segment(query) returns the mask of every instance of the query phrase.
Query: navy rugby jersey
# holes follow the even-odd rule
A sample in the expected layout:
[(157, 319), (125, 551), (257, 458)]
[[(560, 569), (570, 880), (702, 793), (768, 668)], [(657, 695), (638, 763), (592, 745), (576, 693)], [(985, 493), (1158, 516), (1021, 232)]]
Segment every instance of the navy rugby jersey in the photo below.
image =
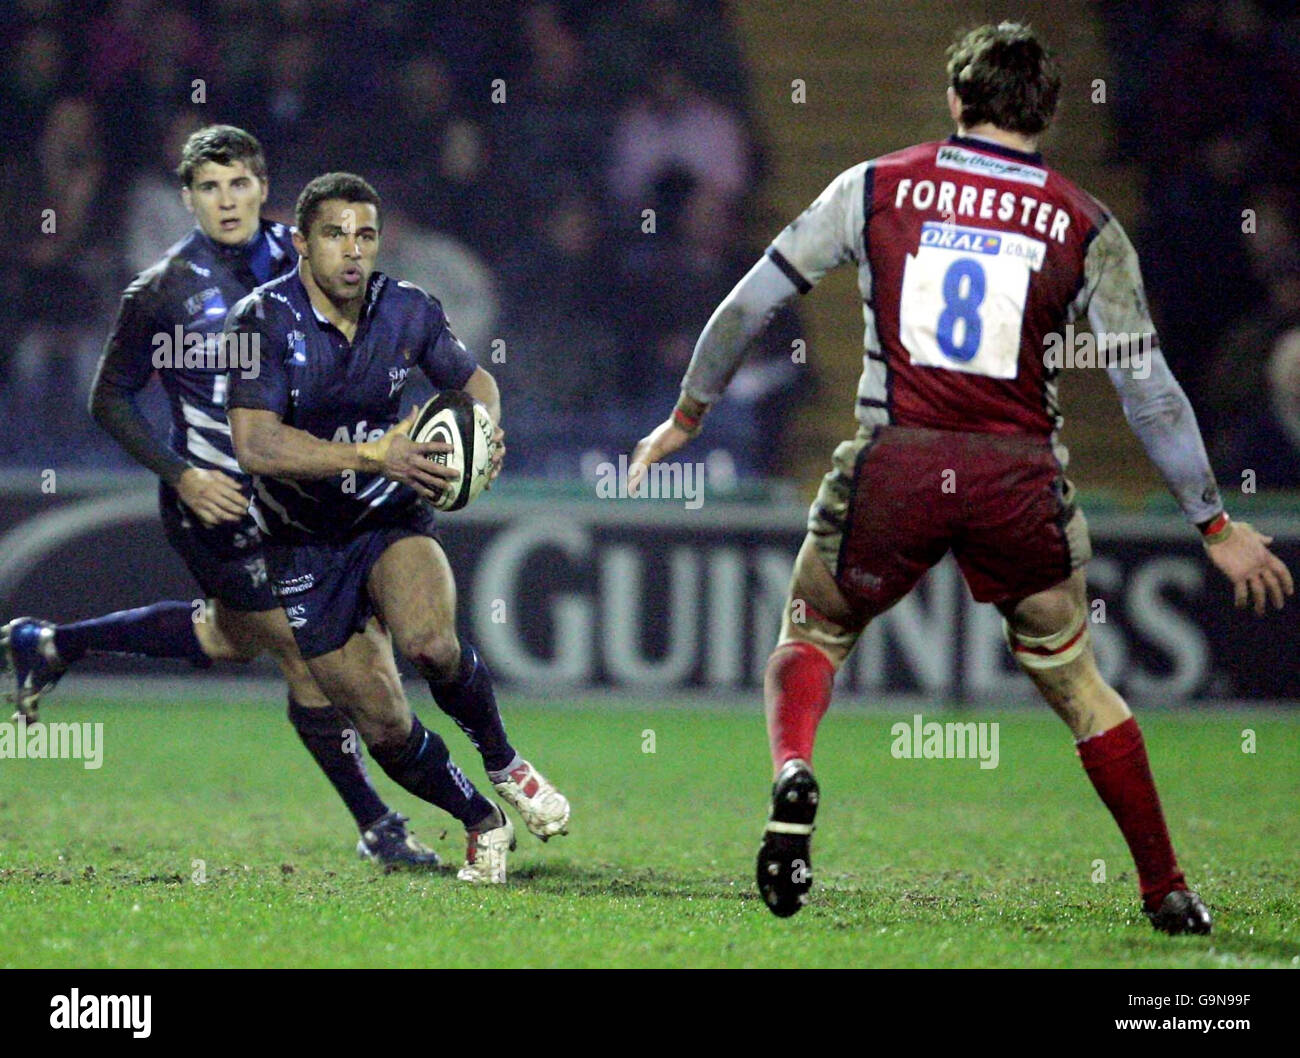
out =
[(101, 360), (100, 379), (130, 393), (143, 389), (156, 369), (169, 401), (171, 420), (169, 448), (191, 465), (226, 472), (246, 484), (248, 479), (236, 462), (225, 412), (229, 363), (239, 364), (238, 351), (223, 350), (220, 342), (229, 308), (259, 284), (293, 269), (298, 259), (286, 225), (263, 220), (259, 235), (245, 247), (227, 248), (213, 242), (197, 228), (167, 251), (163, 258), (137, 276), (125, 290)]
[[(262, 352), (260, 372), (253, 378), (233, 371), (228, 406), (273, 411), (288, 425), (330, 442), (358, 443), (376, 439), (401, 420), (401, 395), (410, 371), (418, 366), (436, 389), (461, 389), (478, 367), (476, 360), (450, 330), (440, 302), (415, 285), (374, 272), (370, 279), (355, 337), (352, 343), (313, 307), (297, 271), (258, 288), (233, 308), (227, 323), (228, 337), (255, 336)], [(252, 512), (263, 532), (273, 541), (293, 543), (315, 538), (339, 539), (398, 521), (419, 501), (414, 490), (377, 474), (351, 473), (325, 479), (296, 481), (255, 476)]]

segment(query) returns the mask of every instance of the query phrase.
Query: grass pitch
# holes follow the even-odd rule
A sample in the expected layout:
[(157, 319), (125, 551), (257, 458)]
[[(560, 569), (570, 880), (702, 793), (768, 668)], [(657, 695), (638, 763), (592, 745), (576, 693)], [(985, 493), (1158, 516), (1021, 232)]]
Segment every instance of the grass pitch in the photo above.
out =
[[(132, 706), (61, 693), (48, 704), (46, 720), (104, 722), (104, 766), (87, 771), (80, 761), (0, 760), (0, 967), (603, 967), (968, 967), (1292, 967), (1300, 965), (1300, 852), (1296, 840), (1300, 717), (1200, 712), (1147, 714), (1142, 722), (1182, 866), (1216, 913), (1215, 934), (1205, 938), (1157, 936), (1139, 915), (1132, 865), (1122, 838), (1086, 780), (1063, 725), (1048, 713), (980, 713), (963, 718), (1000, 722), (1000, 766), (983, 771), (974, 760), (896, 760), (891, 755), (890, 725), (908, 716), (833, 709), (822, 728), (816, 764), (824, 798), (814, 850), (814, 901), (794, 919), (778, 921), (760, 904), (751, 879), (770, 775), (759, 706), (732, 711), (504, 702), (512, 737), (566, 792), (575, 806), (571, 834), (542, 845), (518, 825), (520, 845), (504, 889), (467, 887), (451, 872), (386, 874), (355, 858), (351, 819), (298, 743), (279, 707), (205, 701), (198, 683), (193, 701)], [(453, 866), (464, 856), (460, 829), (377, 774), (380, 791)], [(472, 748), (418, 692), (415, 705), (482, 789), (488, 789)], [(1255, 731), (1256, 753), (1241, 751), (1246, 728)]]

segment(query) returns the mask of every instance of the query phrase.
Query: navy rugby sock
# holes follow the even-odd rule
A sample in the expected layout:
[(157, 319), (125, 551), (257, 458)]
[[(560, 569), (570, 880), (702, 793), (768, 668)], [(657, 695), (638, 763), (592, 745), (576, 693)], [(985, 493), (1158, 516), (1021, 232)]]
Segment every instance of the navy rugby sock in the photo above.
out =
[(158, 658), (177, 658), (200, 662), (207, 660), (195, 632), (193, 604), (181, 601), (164, 601), (144, 607), (116, 612), (92, 619), (56, 626), (54, 644), (62, 662), (71, 664), (89, 652), (126, 653)]
[(431, 692), (439, 708), (456, 722), (482, 756), (486, 770), (490, 773), (502, 773), (517, 765), (519, 759), (506, 734), (496, 701), (490, 672), (472, 645), (462, 641), (460, 664), (455, 680), (444, 683), (428, 682)]
[(395, 782), (422, 799), (448, 812), (468, 828), (495, 813), (494, 806), (478, 792), (451, 759), (445, 743), (438, 734), (424, 728), (418, 717), (412, 716), (412, 731), (404, 745), (393, 747), (370, 747), (372, 757)]
[[(343, 800), (360, 829), (364, 830), (387, 813), (389, 809), (370, 783), (361, 755), (360, 738), (343, 714), (335, 708), (313, 709), (301, 706), (290, 695), (288, 707), (288, 716), (300, 739)], [(345, 748), (345, 738), (350, 730), (352, 735), (350, 742), (352, 749)]]

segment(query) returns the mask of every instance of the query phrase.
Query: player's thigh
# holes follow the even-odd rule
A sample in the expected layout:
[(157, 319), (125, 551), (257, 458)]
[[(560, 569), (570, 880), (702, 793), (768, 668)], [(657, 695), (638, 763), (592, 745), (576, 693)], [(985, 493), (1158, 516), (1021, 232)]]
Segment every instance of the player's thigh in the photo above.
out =
[(234, 608), (214, 599), (211, 604), (211, 619), (219, 634), (236, 649), (251, 656), (267, 653), (276, 658), (289, 654), (298, 657), (298, 651), (282, 609), (278, 608), (261, 611), (245, 611)]
[(942, 445), (940, 432), (881, 427), (860, 430), (855, 438), (838, 446), (809, 513), (808, 532), (798, 555), (783, 620), (782, 641), (801, 640), (817, 645), (838, 667), (868, 622), (904, 597), (949, 548), (941, 496)]
[(456, 634), (456, 592), (454, 576), (445, 553), (436, 540), (423, 534), (402, 537), (386, 548), (369, 572), (368, 587), (372, 601), (390, 630), (397, 649), (420, 668), (454, 673), (459, 662), (459, 644)]
[(254, 657), (264, 653), (273, 659), (286, 679), (295, 703), (304, 708), (324, 708), (330, 705), (328, 698), (317, 685), (299, 651), (283, 608), (258, 611), (239, 611), (216, 601), (214, 623), (226, 640), (234, 645), (245, 656)]
[(1028, 636), (1042, 637), (1061, 632), (1078, 619), (1086, 610), (1086, 567), (1080, 566), (1067, 578), (1048, 588), (1019, 599), (1002, 602), (998, 607), (1012, 630)]
[(346, 713), (357, 726), (367, 743), (398, 744), (410, 733), (411, 715), (387, 636), (373, 621), (361, 632), (354, 634), (339, 649), (307, 660), (306, 665), (316, 683), (331, 703)]
[(207, 598), (196, 612), (194, 622), (195, 635), (205, 656), (212, 661), (225, 661), (248, 662), (257, 657), (261, 650), (231, 636), (228, 629), (223, 627), (219, 620), (222, 609), (220, 601), (214, 598)]
[(780, 646), (793, 641), (810, 643), (822, 651), (837, 669), (842, 665), (870, 618), (846, 599), (826, 566), (812, 537), (807, 536), (796, 559), (783, 615)]

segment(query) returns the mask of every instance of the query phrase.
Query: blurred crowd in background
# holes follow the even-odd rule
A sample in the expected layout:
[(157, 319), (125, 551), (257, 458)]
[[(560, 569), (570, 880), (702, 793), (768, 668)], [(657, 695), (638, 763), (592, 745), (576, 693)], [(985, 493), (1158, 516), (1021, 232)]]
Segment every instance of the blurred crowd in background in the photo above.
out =
[(1223, 487), (1240, 488), (1242, 469), (1253, 470), (1258, 488), (1300, 488), (1300, 126), (1300, 13), (1294, 0), (1190, 0), (1172, 5), (1155, 0), (1106, 0), (1100, 6), (1119, 87), (1109, 100), (1117, 120), (1117, 157), (1140, 168), (1144, 184), (1145, 218), (1134, 234), (1165, 354), (1194, 406)]
[[(471, 4), (423, 0), (15, 0), (0, 47), (4, 73), (0, 114), (0, 197), (17, 243), (0, 284), (0, 463), (125, 465), (125, 459), (87, 417), (84, 402), (121, 287), (189, 229), (173, 170), (185, 135), (215, 121), (244, 125), (263, 141), (271, 173), (270, 217), (290, 221), (297, 189), (322, 170), (352, 169), (368, 177), (386, 200), (381, 269), (426, 286), (444, 301), (456, 331), (503, 383), (513, 471), (562, 477), (627, 448), (669, 407), (701, 326), (784, 219), (759, 216), (766, 157), (750, 112), (745, 60), (728, 6), (720, 0), (591, 0)], [(1113, 67), (1114, 160), (1136, 166), (1144, 185), (1144, 219), (1134, 229), (1165, 351), (1193, 401), (1221, 478), (1253, 468), (1262, 487), (1300, 487), (1300, 147), (1300, 21), (1290, 0), (1096, 0)], [(799, 324), (792, 313), (780, 316), (709, 423), (716, 472), (779, 473), (772, 437), (806, 383), (788, 357)], [(54, 209), (57, 235), (41, 232), (45, 209)]]
[[(263, 142), (270, 172), (269, 217), (290, 222), (297, 191), (313, 175), (336, 168), (360, 172), (378, 188), (385, 204), (380, 269), (425, 286), (443, 300), (455, 331), (502, 383), (512, 470), (559, 477), (626, 449), (669, 410), (696, 337), (717, 303), (761, 252), (767, 233), (754, 223), (765, 158), (750, 118), (744, 60), (724, 4), (707, 0), (471, 4), (409, 0), (113, 0), (103, 3), (21, 0), (4, 36), (0, 196), (19, 243), (0, 283), (0, 404), (6, 424), (0, 463), (82, 460), (94, 466), (126, 462), (85, 413), (85, 400), (121, 288), (191, 228), (173, 173), (186, 135), (206, 123), (244, 126)], [(710, 427), (715, 470), (759, 475), (775, 471), (758, 437), (774, 429), (798, 374), (788, 358), (794, 319), (779, 322)], [(47, 209), (54, 209), (55, 234), (40, 228)]]

